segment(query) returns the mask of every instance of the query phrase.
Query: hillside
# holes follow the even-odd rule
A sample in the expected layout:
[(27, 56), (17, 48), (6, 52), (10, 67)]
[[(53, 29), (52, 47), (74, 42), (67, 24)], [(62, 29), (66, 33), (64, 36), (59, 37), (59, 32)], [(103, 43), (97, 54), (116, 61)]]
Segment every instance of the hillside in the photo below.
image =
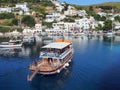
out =
[(91, 5), (94, 6), (108, 6), (117, 7), (115, 8), (120, 9), (120, 2), (105, 2), (107, 3), (97, 4)]
[(110, 12), (113, 7), (116, 13), (118, 13), (119, 12), (120, 14), (120, 2), (107, 2), (105, 3), (97, 4), (85, 6), (79, 5), (72, 5), (76, 7), (76, 9), (84, 9), (88, 12), (92, 11), (91, 10), (96, 12), (100, 11), (99, 10), (100, 7), (103, 11)]

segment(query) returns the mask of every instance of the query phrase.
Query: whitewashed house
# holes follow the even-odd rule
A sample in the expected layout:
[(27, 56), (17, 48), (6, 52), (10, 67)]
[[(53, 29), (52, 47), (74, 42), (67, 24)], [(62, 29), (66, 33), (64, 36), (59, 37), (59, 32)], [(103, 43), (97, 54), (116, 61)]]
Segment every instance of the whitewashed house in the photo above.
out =
[(92, 29), (96, 29), (94, 28), (98, 25), (97, 24), (93, 17), (90, 17), (89, 19), (85, 17), (84, 18), (77, 20), (75, 20), (76, 24), (76, 27), (80, 29), (87, 30)]
[(52, 13), (48, 15), (46, 15), (46, 17), (45, 21), (48, 22), (53, 22), (54, 20), (59, 21), (59, 20), (61, 16), (61, 14), (59, 13)]
[(114, 14), (114, 17), (119, 16), (120, 16), (119, 12), (118, 14)]
[(64, 6), (60, 5), (58, 6), (56, 6), (56, 8), (58, 12), (62, 12), (62, 11), (64, 8)]
[(65, 30), (65, 32), (72, 31), (76, 28), (76, 23), (64, 22), (60, 22), (56, 23), (53, 23), (52, 25), (53, 29), (59, 30), (60, 29)]
[(93, 18), (95, 17), (90, 16), (92, 17), (89, 18), (90, 24), (89, 23), (90, 29), (95, 29), (98, 25), (97, 21)]
[(29, 10), (28, 5), (25, 1), (25, 3), (19, 3), (15, 5), (15, 8), (19, 8), (25, 12), (28, 12)]
[(70, 16), (78, 15), (77, 14), (77, 9), (76, 11), (75, 7), (71, 6), (68, 6), (68, 10), (63, 12), (65, 13), (63, 14)]
[(59, 22), (57, 23), (53, 23), (52, 25), (53, 29), (64, 29), (64, 22)]
[(118, 22), (113, 23), (115, 24), (114, 30), (115, 29), (120, 30), (120, 23)]
[(64, 22), (64, 27), (66, 32), (73, 31), (77, 30), (76, 29), (76, 23), (74, 22), (66, 22), (65, 24)]
[(77, 16), (83, 16), (83, 17), (87, 15), (86, 11), (84, 10), (78, 10), (77, 14), (79, 15)]
[(61, 34), (67, 32), (63, 29), (59, 29), (49, 28), (45, 30), (48, 34)]
[(98, 12), (97, 14), (101, 16), (101, 17), (104, 16), (106, 17), (107, 13), (103, 12)]
[(30, 34), (41, 33), (42, 31), (42, 25), (40, 24), (35, 24), (35, 28), (33, 29), (32, 29), (28, 27), (23, 30), (23, 34)]
[(26, 27), (23, 31), (23, 34), (32, 34), (33, 33), (32, 30), (33, 29), (27, 28)]
[(35, 24), (35, 32), (42, 32), (42, 24)]
[(89, 29), (90, 27), (89, 26), (90, 22), (88, 18), (81, 18), (83, 19), (75, 20), (77, 28), (82, 29)]
[(11, 7), (7, 7), (5, 8), (0, 8), (0, 13), (5, 13), (6, 12), (11, 13), (12, 12), (12, 8)]

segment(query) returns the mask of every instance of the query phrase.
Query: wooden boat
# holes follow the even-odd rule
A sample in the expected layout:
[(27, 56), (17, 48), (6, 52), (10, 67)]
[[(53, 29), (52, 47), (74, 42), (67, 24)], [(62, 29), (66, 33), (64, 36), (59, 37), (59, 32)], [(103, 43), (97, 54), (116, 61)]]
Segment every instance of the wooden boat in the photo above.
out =
[(17, 47), (21, 47), (22, 45), (22, 44), (21, 40), (11, 40), (8, 42), (2, 42), (0, 45), (1, 48), (8, 48)]
[(57, 40), (56, 42), (48, 44), (48, 45), (42, 47), (43, 50), (44, 48), (44, 52), (41, 52), (40, 55), (40, 60), (36, 61), (32, 64), (30, 65), (29, 69), (32, 71), (34, 71), (32, 75), (28, 78), (28, 80), (32, 80), (33, 77), (38, 73), (46, 75), (60, 73), (61, 70), (67, 66), (69, 66), (69, 62), (71, 61), (74, 51), (72, 44), (72, 41), (68, 40), (64, 40), (60, 39), (61, 40)]

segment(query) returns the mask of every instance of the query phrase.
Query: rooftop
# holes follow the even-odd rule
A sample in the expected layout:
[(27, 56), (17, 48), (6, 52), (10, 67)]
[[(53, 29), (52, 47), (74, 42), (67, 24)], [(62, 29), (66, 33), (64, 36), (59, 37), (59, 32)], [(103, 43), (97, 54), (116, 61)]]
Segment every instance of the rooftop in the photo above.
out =
[(63, 42), (54, 42), (56, 43), (51, 43), (47, 45), (42, 47), (43, 48), (51, 48), (58, 49), (62, 49), (69, 45), (71, 43)]

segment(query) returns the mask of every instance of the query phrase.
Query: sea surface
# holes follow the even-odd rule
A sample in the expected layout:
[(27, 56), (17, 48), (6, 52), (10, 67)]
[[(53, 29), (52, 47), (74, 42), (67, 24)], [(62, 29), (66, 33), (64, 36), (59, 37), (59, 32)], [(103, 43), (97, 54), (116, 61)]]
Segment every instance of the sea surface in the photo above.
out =
[(30, 73), (31, 75), (31, 71), (29, 69), (29, 65), (35, 60), (39, 59), (39, 53), (43, 44), (44, 43), (38, 43), (35, 45), (27, 47), (18, 48), (6, 49), (0, 48), (0, 90), (120, 90), (120, 37), (116, 36), (114, 40), (109, 41), (105, 41), (102, 37), (91, 37), (93, 38), (81, 37), (77, 38), (67, 37), (66, 38), (70, 39), (73, 41), (74, 51), (75, 49), (74, 55), (72, 61), (69, 65), (69, 67), (67, 67), (58, 74), (47, 76), (37, 74), (33, 79), (32, 81), (28, 81), (27, 78)]

